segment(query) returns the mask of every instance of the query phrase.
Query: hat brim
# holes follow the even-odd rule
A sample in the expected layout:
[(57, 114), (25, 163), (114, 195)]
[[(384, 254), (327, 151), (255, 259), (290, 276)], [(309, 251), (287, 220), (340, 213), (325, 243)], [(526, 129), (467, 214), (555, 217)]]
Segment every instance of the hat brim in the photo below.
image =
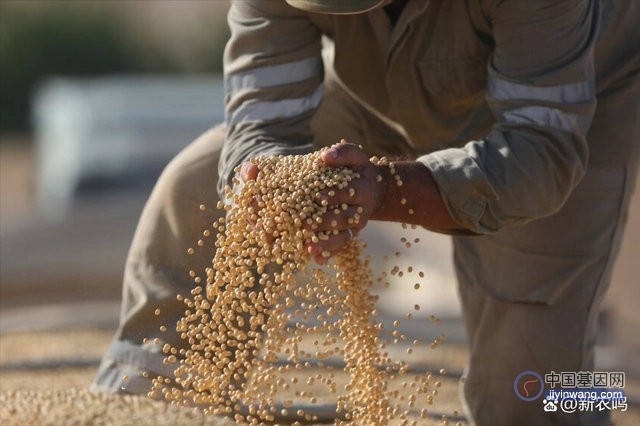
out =
[(296, 8), (309, 12), (331, 14), (352, 14), (363, 13), (373, 9), (383, 3), (385, 0), (285, 0), (288, 4)]

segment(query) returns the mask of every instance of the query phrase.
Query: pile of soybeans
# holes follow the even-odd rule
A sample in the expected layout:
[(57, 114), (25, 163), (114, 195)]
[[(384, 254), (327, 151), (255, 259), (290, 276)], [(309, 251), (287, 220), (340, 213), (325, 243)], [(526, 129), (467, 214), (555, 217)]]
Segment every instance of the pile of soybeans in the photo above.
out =
[[(226, 210), (226, 216), (214, 223), (211, 230), (216, 237), (213, 264), (200, 276), (192, 271), (196, 285), (189, 295), (178, 295), (187, 308), (175, 328), (187, 345), (181, 349), (164, 343), (165, 364), (175, 365), (174, 377), (156, 377), (149, 396), (182, 406), (201, 407), (208, 414), (228, 416), (239, 423), (266, 424), (284, 416), (297, 424), (319, 419), (299, 406), (299, 399), (305, 400), (310, 407), (319, 404), (321, 395), (334, 395), (338, 407), (333, 416), (337, 425), (384, 425), (392, 423), (418, 424), (417, 420), (407, 420), (418, 399), (422, 398), (430, 404), (436, 392), (431, 374), (409, 374), (407, 362), (392, 359), (382, 336), (384, 325), (376, 320), (375, 297), (370, 291), (374, 281), (367, 258), (363, 256), (364, 243), (354, 237), (322, 267), (312, 261), (306, 247), (339, 232), (332, 218), (350, 212), (349, 223), (358, 226), (360, 210), (347, 205), (330, 205), (319, 198), (320, 192), (349, 190), (351, 181), (360, 176), (350, 168), (331, 168), (324, 165), (319, 152), (298, 156), (262, 156), (251, 160), (259, 169), (257, 178), (241, 184), (236, 180), (217, 207)], [(384, 330), (396, 341), (408, 339), (398, 331), (396, 321), (394, 330)], [(335, 368), (344, 368), (349, 382), (340, 383), (335, 374)], [(395, 173), (392, 163), (383, 158), (371, 160)], [(317, 226), (324, 221), (331, 220), (332, 230), (321, 232)]]
[(0, 423), (4, 426), (18, 426), (33, 425), (44, 426), (77, 425), (106, 426), (121, 425), (154, 426), (197, 425), (230, 426), (233, 422), (227, 422), (219, 418), (207, 416), (200, 411), (180, 409), (139, 395), (109, 395), (101, 393), (92, 393), (85, 389), (70, 388), (53, 390), (19, 390), (0, 393)]

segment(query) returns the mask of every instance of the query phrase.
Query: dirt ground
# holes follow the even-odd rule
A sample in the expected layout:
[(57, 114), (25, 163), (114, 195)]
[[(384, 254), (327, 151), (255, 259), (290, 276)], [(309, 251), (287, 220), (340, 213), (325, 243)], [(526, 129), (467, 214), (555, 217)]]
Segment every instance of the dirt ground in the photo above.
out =
[[(72, 395), (83, 400), (85, 415), (75, 412), (73, 418), (80, 424), (89, 424), (110, 418), (103, 412), (104, 404), (112, 404), (114, 409), (127, 412), (133, 403), (150, 415), (157, 413), (162, 415), (163, 424), (172, 424), (166, 420), (174, 418), (178, 424), (187, 419), (206, 424), (235, 424), (227, 419), (196, 416), (189, 408), (168, 410), (162, 405), (152, 403), (145, 398), (121, 400), (118, 404), (111, 399), (93, 399), (86, 396), (86, 391), (96, 371), (95, 365), (106, 349), (112, 336), (113, 330), (94, 330), (81, 329), (70, 331), (13, 333), (0, 336), (0, 401), (4, 403), (0, 413), (0, 424), (24, 424), (25, 420), (39, 419), (40, 413), (51, 401), (70, 399)], [(443, 416), (451, 424), (466, 424), (461, 414), (462, 410), (457, 397), (458, 375), (466, 361), (466, 351), (462, 345), (445, 345), (435, 350), (426, 349), (420, 356), (421, 362), (434, 367), (432, 372), (442, 383), (433, 404), (419, 403), (413, 411), (421, 425), (443, 424)], [(335, 407), (335, 395), (327, 393), (321, 384), (304, 388), (317, 394), (319, 399), (315, 406), (298, 399), (297, 403), (308, 408), (311, 414), (316, 410), (326, 416), (327, 407)], [(52, 424), (65, 424), (65, 410), (56, 410), (47, 414), (47, 420)], [(305, 373), (294, 372), (301, 380), (319, 372), (313, 369)], [(429, 409), (429, 418), (421, 419), (418, 415), (421, 408)], [(347, 376), (336, 370), (337, 382), (346, 382)], [(281, 393), (282, 400), (291, 399), (296, 403), (296, 395)], [(445, 368), (448, 372), (440, 377), (439, 368)], [(25, 396), (31, 400), (29, 404), (24, 403)], [(60, 417), (56, 423), (51, 415)], [(308, 422), (307, 424), (326, 424), (322, 423)]]
[[(78, 329), (52, 332), (30, 332), (5, 334), (0, 337), (0, 423), (4, 425), (47, 424), (75, 424), (82, 425), (105, 424), (121, 425), (130, 424), (135, 417), (135, 424), (203, 424), (228, 425), (234, 424), (230, 419), (206, 416), (187, 408), (168, 408), (165, 404), (149, 400), (143, 397), (96, 397), (88, 395), (86, 391), (96, 371), (96, 364), (106, 349), (114, 330)], [(425, 350), (420, 355), (421, 362), (431, 368), (433, 375), (438, 375), (439, 367), (448, 370), (439, 379), (443, 383), (432, 405), (419, 400), (414, 411), (420, 425), (466, 424), (457, 395), (459, 375), (468, 357), (464, 346), (453, 344), (445, 344), (434, 350)], [(615, 423), (622, 426), (640, 425), (640, 407), (631, 405), (627, 412), (614, 412)], [(311, 387), (307, 390), (317, 390), (319, 398), (316, 410), (326, 415), (327, 409), (336, 403), (333, 396)], [(417, 417), (417, 412), (422, 408), (427, 408), (430, 416), (425, 419)], [(283, 400), (296, 395), (282, 395)], [(312, 370), (304, 375), (310, 376), (316, 373)], [(314, 406), (306, 403), (312, 413)], [(338, 381), (347, 379), (338, 377)], [(281, 420), (280, 424), (289, 424)], [(310, 422), (309, 424), (326, 424)], [(56, 405), (56, 401), (64, 403)]]

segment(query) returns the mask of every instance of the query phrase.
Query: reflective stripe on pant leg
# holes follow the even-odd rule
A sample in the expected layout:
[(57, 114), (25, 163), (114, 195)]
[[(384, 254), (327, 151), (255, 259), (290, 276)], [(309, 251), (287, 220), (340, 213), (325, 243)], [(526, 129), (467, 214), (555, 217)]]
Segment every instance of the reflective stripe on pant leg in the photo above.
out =
[[(142, 346), (123, 341), (115, 340), (110, 346), (102, 361), (97, 378), (92, 386), (92, 390), (113, 393), (145, 394), (151, 390), (152, 379), (160, 375), (164, 377), (172, 378), (176, 365), (166, 365), (163, 361), (165, 357), (160, 351), (160, 347), (151, 345)], [(147, 377), (142, 376), (142, 372), (146, 373)]]
[(591, 416), (544, 412), (541, 400), (526, 402), (517, 398), (514, 391), (514, 380), (521, 371), (532, 370), (542, 375), (551, 371), (575, 372), (593, 369), (594, 327), (600, 299), (593, 294), (601, 295), (608, 285), (611, 263), (619, 248), (621, 229), (630, 198), (629, 173), (637, 166), (610, 165), (592, 167), (562, 209), (556, 215), (522, 226), (503, 230), (492, 236), (454, 238), (455, 260), (465, 318), (470, 340), (470, 368), (464, 392), (471, 414), (478, 425), (543, 425), (552, 423), (601, 425), (610, 423), (606, 413), (595, 413)]

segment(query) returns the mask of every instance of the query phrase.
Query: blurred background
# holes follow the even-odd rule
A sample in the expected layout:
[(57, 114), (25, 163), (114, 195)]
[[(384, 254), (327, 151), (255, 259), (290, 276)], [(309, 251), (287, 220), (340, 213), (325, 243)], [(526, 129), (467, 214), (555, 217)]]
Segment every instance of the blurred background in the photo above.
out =
[[(122, 272), (127, 250), (142, 207), (161, 169), (178, 151), (205, 130), (223, 120), (222, 51), (229, 34), (226, 22), (227, 0), (30, 1), (0, 0), (0, 338), (30, 333), (100, 328), (105, 336), (84, 361), (94, 368), (118, 321)], [(640, 250), (640, 197), (636, 192), (622, 251), (600, 323), (603, 331), (598, 350), (598, 365), (639, 378), (640, 330), (640, 272), (637, 261)], [(424, 249), (432, 263), (433, 285), (424, 292), (429, 305), (424, 313), (439, 315), (452, 344), (463, 344), (465, 340), (450, 260), (450, 242), (444, 237), (423, 233)], [(20, 361), (5, 355), (0, 360), (0, 371), (6, 380), (10, 371), (21, 368)], [(377, 228), (368, 233), (372, 237), (393, 239), (398, 230)], [(385, 308), (389, 315), (401, 315), (391, 304)]]
[[(34, 323), (36, 313), (59, 303), (92, 302), (104, 307), (104, 319), (113, 323), (119, 297), (123, 263), (141, 207), (162, 168), (175, 154), (206, 129), (223, 120), (222, 53), (229, 34), (226, 22), (227, 0), (202, 1), (37, 1), (1, 0), (0, 7), (0, 189), (1, 274), (0, 325), (3, 331), (26, 326), (22, 317), (28, 305)], [(68, 309), (53, 317), (66, 322)], [(13, 321), (14, 310), (20, 317)]]

